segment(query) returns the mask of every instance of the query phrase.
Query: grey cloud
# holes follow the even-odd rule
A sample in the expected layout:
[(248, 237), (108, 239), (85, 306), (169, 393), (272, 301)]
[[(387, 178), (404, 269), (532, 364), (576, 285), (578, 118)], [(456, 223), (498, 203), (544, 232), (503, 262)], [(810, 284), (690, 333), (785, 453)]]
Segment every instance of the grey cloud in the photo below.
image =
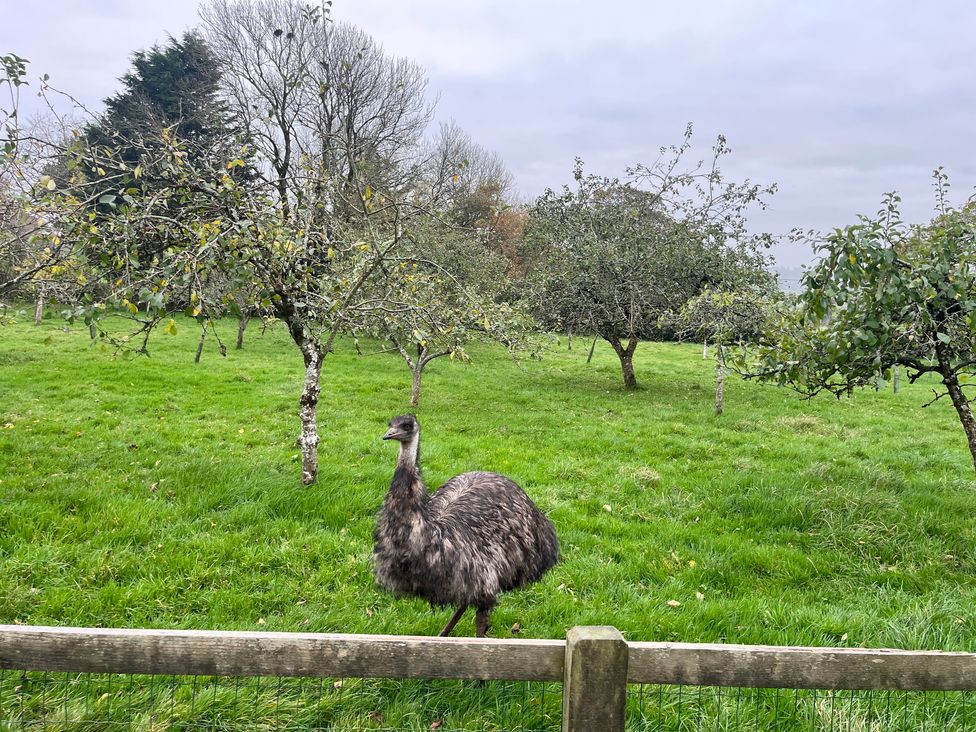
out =
[[(452, 118), (509, 163), (524, 198), (569, 181), (573, 158), (579, 154), (594, 172), (619, 175), (627, 164), (654, 159), (660, 146), (679, 142), (685, 123), (692, 120), (703, 149), (722, 131), (735, 151), (724, 168), (729, 176), (780, 184), (768, 210), (752, 217), (756, 226), (781, 233), (793, 228), (827, 228), (852, 222), (859, 212), (874, 212), (884, 191), (896, 189), (903, 193), (906, 218), (922, 221), (931, 215), (930, 169), (944, 164), (952, 177), (957, 201), (976, 186), (976, 96), (972, 92), (972, 28), (976, 26), (976, 6), (967, 0), (918, 3), (911, 0), (827, 0), (815, 3), (787, 3), (774, 0), (685, 0), (679, 4), (638, 0), (534, 0), (530, 3), (426, 0), (335, 0), (333, 16), (362, 25), (392, 53), (417, 59), (430, 70), (432, 92), (440, 92), (439, 117)], [(0, 16), (15, 19), (0, 30), (0, 53), (11, 49), (32, 59), (60, 83), (94, 105), (117, 87), (115, 80), (127, 67), (129, 54), (197, 22), (195, 0), (171, 0), (166, 3), (95, 2), (25, 3), (20, 0), (0, 0)], [(787, 265), (805, 261), (810, 254), (781, 247), (777, 252)]]

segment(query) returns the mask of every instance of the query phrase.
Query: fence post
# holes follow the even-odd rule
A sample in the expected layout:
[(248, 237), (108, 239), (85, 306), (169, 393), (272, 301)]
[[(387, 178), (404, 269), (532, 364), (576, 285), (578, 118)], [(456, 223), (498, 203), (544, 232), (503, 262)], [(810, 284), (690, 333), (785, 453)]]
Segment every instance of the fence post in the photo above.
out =
[(608, 626), (578, 626), (570, 629), (567, 635), (563, 700), (562, 732), (620, 732), (624, 731), (628, 665), (628, 646), (622, 635), (616, 628)]

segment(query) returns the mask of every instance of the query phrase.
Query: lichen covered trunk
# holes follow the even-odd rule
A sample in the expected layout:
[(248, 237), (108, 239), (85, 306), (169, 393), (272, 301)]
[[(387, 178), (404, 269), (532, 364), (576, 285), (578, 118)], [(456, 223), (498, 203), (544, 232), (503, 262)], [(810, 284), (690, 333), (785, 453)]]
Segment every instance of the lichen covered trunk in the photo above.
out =
[(717, 353), (716, 378), (716, 386), (715, 411), (716, 415), (722, 415), (724, 410), (724, 376), (725, 368), (723, 347), (719, 344)]
[(301, 449), (302, 469), (302, 481), (306, 486), (317, 481), (317, 448), (319, 441), (317, 429), (317, 408), (320, 392), (320, 380), (322, 360), (319, 350), (312, 345), (302, 351), (305, 358), (305, 376), (299, 406), (301, 429), (298, 441)]
[(34, 321), (34, 325), (38, 326), (41, 324), (43, 316), (45, 299), (43, 291), (39, 289), (36, 295), (35, 304)]
[(317, 426), (317, 409), (320, 393), (320, 378), (324, 356), (328, 349), (323, 347), (318, 338), (305, 326), (305, 319), (285, 293), (278, 292), (282, 302), (279, 312), (288, 327), (290, 335), (302, 354), (305, 370), (303, 386), (299, 401), (300, 432), (298, 439), (302, 462), (301, 479), (303, 484), (310, 485), (318, 479), (317, 448), (319, 441)]

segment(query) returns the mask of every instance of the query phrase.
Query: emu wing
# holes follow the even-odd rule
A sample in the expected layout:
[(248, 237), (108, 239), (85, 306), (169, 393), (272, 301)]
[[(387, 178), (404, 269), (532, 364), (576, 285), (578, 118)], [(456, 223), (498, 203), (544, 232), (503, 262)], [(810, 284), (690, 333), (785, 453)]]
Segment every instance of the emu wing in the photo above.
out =
[(431, 496), (428, 506), (429, 521), (439, 535), (440, 543), (446, 555), (448, 546), (459, 550), (450, 552), (455, 562), (456, 587), (479, 588), (478, 597), (469, 597), (469, 604), (485, 607), (493, 606), (498, 593), (520, 587), (537, 580), (558, 561), (558, 541), (552, 524), (517, 484), (505, 476), (486, 472), (472, 472), (454, 476)]

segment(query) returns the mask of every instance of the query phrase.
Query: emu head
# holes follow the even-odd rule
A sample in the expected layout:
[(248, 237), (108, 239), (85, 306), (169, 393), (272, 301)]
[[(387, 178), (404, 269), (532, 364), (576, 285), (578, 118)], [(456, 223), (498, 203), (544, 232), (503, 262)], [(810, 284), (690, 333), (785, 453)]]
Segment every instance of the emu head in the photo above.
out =
[(416, 417), (413, 413), (393, 417), (389, 423), (389, 428), (382, 439), (387, 440), (395, 440), (400, 442), (400, 451), (398, 459), (398, 465), (414, 465), (419, 471), (419, 436), (420, 428)]
[(383, 437), (384, 440), (396, 440), (402, 443), (412, 442), (419, 434), (419, 424), (414, 414), (407, 414), (393, 417), (389, 423), (389, 429)]

